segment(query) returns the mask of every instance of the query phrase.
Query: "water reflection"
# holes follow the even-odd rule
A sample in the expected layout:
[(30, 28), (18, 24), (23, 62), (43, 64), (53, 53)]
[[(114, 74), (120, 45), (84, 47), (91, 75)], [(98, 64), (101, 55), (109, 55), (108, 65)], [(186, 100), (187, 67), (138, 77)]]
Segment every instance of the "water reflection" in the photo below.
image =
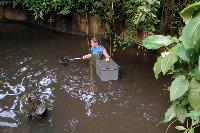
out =
[(158, 116), (158, 115), (155, 108), (157, 108), (154, 106), (157, 106), (150, 103), (148, 105), (142, 104), (141, 105), (136, 107), (136, 111), (138, 114), (138, 120), (146, 119), (145, 120), (155, 123), (153, 122), (158, 122), (159, 120), (157, 116)]
[(14, 110), (9, 110), (11, 111), (3, 111), (0, 113), (0, 117), (2, 117), (6, 118), (6, 117), (10, 118), (15, 119), (16, 115), (13, 111)]
[[(65, 77), (64, 83), (61, 84), (62, 88), (66, 90), (65, 91), (71, 95), (71, 97), (77, 98), (82, 101), (84, 102), (85, 106), (86, 115), (89, 116), (93, 116), (91, 107), (93, 103), (94, 105), (96, 101), (95, 94), (95, 93), (90, 91), (91, 83), (89, 77), (85, 76), (84, 77), (84, 72), (87, 73), (88, 71), (87, 69), (83, 70), (79, 70), (77, 67), (76, 69), (72, 70), (67, 74), (69, 75)], [(72, 68), (76, 66), (72, 66), (71, 70)], [(83, 80), (82, 78), (83, 76)]]
[(12, 127), (17, 128), (18, 124), (16, 123), (4, 122), (0, 121), (0, 125), (3, 126), (8, 127)]
[(75, 118), (70, 119), (66, 124), (66, 128), (63, 130), (70, 132), (74, 132), (76, 130), (77, 126), (79, 123), (78, 119), (74, 117)]

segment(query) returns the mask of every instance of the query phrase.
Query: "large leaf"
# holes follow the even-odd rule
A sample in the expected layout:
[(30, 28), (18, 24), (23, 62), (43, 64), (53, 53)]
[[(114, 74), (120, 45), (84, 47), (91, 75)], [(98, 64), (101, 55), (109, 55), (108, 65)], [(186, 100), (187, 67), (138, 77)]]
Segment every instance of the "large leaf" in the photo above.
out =
[(192, 129), (189, 129), (188, 133), (194, 133), (194, 128), (190, 128)]
[(187, 105), (189, 103), (188, 98), (187, 96), (182, 99), (180, 104), (183, 106)]
[(167, 46), (171, 44), (172, 43), (173, 43), (168, 37), (161, 35), (151, 35), (153, 36), (148, 36), (147, 38), (143, 40), (143, 44), (142, 44), (145, 48), (150, 49), (157, 49), (163, 46)]
[(186, 118), (187, 114), (187, 108), (184, 106), (180, 106), (180, 105), (175, 108), (176, 115), (179, 121), (183, 124)]
[(193, 110), (191, 111), (188, 113), (187, 112), (187, 117), (191, 117), (192, 118), (196, 117), (200, 117), (200, 111)]
[(192, 120), (192, 125), (194, 125), (199, 124), (200, 120), (199, 117), (200, 119), (200, 111), (192, 110), (187, 114), (187, 117), (190, 117)]
[(172, 101), (180, 97), (187, 92), (187, 91), (189, 87), (189, 82), (185, 77), (184, 75), (180, 75), (179, 77), (175, 78), (175, 79), (172, 83), (170, 90), (170, 100)]
[(190, 60), (191, 53), (191, 49), (186, 49), (182, 43), (179, 43), (178, 45), (177, 54), (179, 57), (180, 58), (185, 61), (189, 62)]
[(173, 104), (169, 107), (171, 108), (168, 108), (167, 112), (165, 114), (164, 123), (166, 123), (172, 120), (176, 115), (175, 109), (175, 105)]
[(198, 64), (198, 69), (200, 72), (200, 57), (199, 55)]
[(182, 17), (184, 22), (186, 23), (190, 21), (191, 19), (197, 16), (200, 8), (200, 2), (196, 2), (196, 3), (190, 5), (183, 9), (180, 13), (181, 17)]
[(162, 57), (161, 56), (157, 58), (157, 62), (154, 64), (154, 68), (153, 69), (156, 79), (158, 79), (158, 76), (161, 71), (161, 61)]
[(191, 48), (199, 49), (200, 39), (200, 16), (199, 16), (195, 18), (190, 21), (183, 29), (183, 45), (184, 45), (186, 49)]
[(176, 63), (178, 61), (178, 57), (176, 53), (176, 50), (174, 49), (178, 48), (176, 46), (172, 48), (169, 52), (169, 54), (164, 57), (161, 61), (161, 69), (163, 73), (164, 76), (170, 69), (171, 69), (175, 62)]
[(189, 71), (191, 72), (187, 73), (193, 78), (194, 78), (199, 81), (200, 81), (200, 71), (198, 67), (195, 68)]
[(194, 79), (192, 79), (190, 83), (189, 89), (190, 87), (189, 91), (188, 98), (190, 104), (194, 110), (196, 110), (200, 111), (200, 82)]

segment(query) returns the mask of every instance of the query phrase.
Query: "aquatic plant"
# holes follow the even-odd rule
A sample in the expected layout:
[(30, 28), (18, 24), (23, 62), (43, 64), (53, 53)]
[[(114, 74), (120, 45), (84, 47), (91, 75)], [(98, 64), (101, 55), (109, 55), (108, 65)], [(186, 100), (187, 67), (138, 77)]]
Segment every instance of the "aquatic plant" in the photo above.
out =
[(181, 11), (180, 14), (186, 24), (182, 31), (182, 35), (178, 38), (169, 36), (157, 35), (153, 35), (146, 38), (143, 42), (143, 46), (148, 49), (158, 49), (165, 46), (166, 51), (160, 54), (162, 55), (158, 57), (153, 69), (157, 79), (161, 71), (165, 75), (172, 75), (173, 80), (171, 84), (168, 88), (170, 92), (170, 100), (172, 104), (169, 108), (165, 114), (164, 123), (168, 123), (174, 119), (173, 123), (177, 120), (183, 124), (188, 123), (184, 125), (181, 125), (174, 127), (178, 130), (184, 131), (184, 133), (194, 133), (194, 129), (199, 126), (200, 122), (200, 44), (200, 35), (199, 37), (200, 29), (200, 1), (190, 5)]

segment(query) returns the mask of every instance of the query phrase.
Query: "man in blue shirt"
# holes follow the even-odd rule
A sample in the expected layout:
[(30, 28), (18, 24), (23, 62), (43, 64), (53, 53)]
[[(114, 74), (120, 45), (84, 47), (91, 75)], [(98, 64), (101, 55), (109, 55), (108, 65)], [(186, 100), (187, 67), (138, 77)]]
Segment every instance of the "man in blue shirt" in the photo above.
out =
[(91, 50), (91, 54), (84, 55), (82, 58), (84, 59), (91, 58), (91, 57), (96, 60), (97, 59), (102, 59), (102, 56), (104, 56), (106, 61), (109, 61), (110, 57), (105, 48), (99, 44), (99, 40), (95, 37), (94, 36), (91, 40), (91, 47), (92, 45)]

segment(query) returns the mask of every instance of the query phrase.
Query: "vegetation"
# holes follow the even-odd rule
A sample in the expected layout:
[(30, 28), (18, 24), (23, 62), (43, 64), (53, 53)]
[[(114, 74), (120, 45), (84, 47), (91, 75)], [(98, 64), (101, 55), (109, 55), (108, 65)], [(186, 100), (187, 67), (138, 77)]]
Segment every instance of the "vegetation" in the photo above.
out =
[(200, 32), (200, 1), (187, 7), (180, 12), (180, 14), (186, 24), (182, 31), (182, 35), (178, 38), (169, 36), (157, 35), (153, 35), (146, 38), (143, 42), (143, 46), (149, 49), (157, 49), (161, 47), (165, 47), (166, 51), (164, 52), (158, 57), (153, 69), (157, 79), (161, 71), (165, 75), (169, 74), (173, 76), (173, 81), (169, 87), (170, 95), (170, 100), (172, 104), (165, 114), (164, 122), (166, 123), (170, 121), (175, 118), (183, 124), (188, 123), (185, 125), (176, 126), (176, 129), (184, 131), (184, 133), (194, 133), (194, 128), (198, 127), (200, 123), (200, 44), (200, 38), (199, 34)]
[(131, 29), (127, 29), (123, 31), (119, 34), (121, 35), (116, 35), (115, 37), (114, 44), (114, 48), (113, 50), (115, 51), (117, 46), (119, 46), (123, 48), (124, 49), (129, 48), (127, 47), (131, 47), (136, 44), (136, 40), (135, 36), (136, 38), (136, 34), (135, 32), (131, 32)]
[[(138, 33), (145, 33), (149, 34), (156, 33), (166, 34), (168, 33), (171, 35), (177, 34), (182, 29), (183, 23), (179, 16), (178, 12), (184, 8), (185, 6), (194, 1), (199, 1), (197, 0), (178, 0), (180, 1), (173, 0), (167, 1), (169, 0), (0, 0), (0, 6), (5, 6), (9, 5), (17, 8), (21, 8), (29, 12), (35, 16), (35, 20), (40, 18), (49, 22), (53, 22), (54, 19), (60, 16), (68, 15), (72, 12), (76, 12), (88, 18), (88, 15), (96, 14), (99, 19), (100, 24), (103, 24), (107, 29), (106, 33), (110, 34), (114, 40), (115, 47), (119, 46), (123, 48), (131, 47), (138, 43), (136, 37)], [(118, 29), (116, 25), (123, 24), (122, 28)]]
[(160, 1), (158, 0), (130, 0), (126, 2), (124, 7), (125, 13), (128, 17), (127, 18), (127, 25), (130, 26), (135, 27), (135, 30), (138, 31), (144, 31), (151, 32), (155, 31), (155, 29), (154, 25), (158, 23), (156, 22), (160, 22), (159, 21), (156, 15), (156, 14), (158, 11), (159, 6), (160, 8)]
[[(35, 20), (36, 19), (40, 18), (44, 20), (49, 19), (51, 23), (53, 19), (59, 15), (66, 15), (72, 12), (77, 12), (86, 17), (86, 19), (88, 15), (96, 14), (99, 19), (99, 22), (106, 27), (108, 33), (114, 36), (116, 35), (116, 39), (115, 42), (120, 46), (125, 48), (134, 45), (135, 39), (129, 38), (131, 37), (135, 37), (137, 31), (144, 31), (153, 32), (155, 29), (154, 25), (159, 21), (156, 16), (156, 12), (157, 12), (160, 4), (159, 0), (86, 0), (88, 1), (82, 0), (1, 0), (0, 5), (7, 6), (5, 5), (10, 5), (16, 8), (21, 8), (28, 11), (35, 16)], [(125, 27), (121, 34), (116, 32), (115, 26), (116, 28), (117, 23), (124, 23)], [(131, 36), (124, 39), (126, 35)]]

